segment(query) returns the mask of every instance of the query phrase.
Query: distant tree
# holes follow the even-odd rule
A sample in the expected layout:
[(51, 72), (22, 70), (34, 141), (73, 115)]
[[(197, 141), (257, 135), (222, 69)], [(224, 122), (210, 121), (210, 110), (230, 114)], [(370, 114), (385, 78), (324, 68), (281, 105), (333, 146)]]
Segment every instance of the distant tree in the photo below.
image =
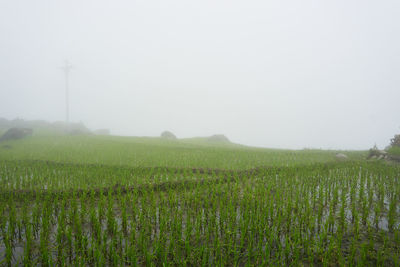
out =
[(400, 147), (400, 134), (398, 134), (394, 136), (395, 137), (391, 139), (391, 146), (394, 147)]

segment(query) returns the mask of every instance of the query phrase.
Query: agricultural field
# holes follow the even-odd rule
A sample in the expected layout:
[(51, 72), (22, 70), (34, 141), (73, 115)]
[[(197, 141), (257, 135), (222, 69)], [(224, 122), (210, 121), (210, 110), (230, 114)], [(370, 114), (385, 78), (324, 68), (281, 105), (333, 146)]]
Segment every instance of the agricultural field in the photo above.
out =
[(279, 150), (255, 148), (232, 144), (210, 144), (199, 139), (175, 140), (106, 136), (61, 136), (48, 135), (0, 143), (0, 264), (6, 266), (222, 266), (352, 266), (357, 265), (400, 266), (400, 164), (366, 159), (367, 151), (343, 152), (350, 158), (339, 160), (335, 157), (337, 151), (310, 150)]

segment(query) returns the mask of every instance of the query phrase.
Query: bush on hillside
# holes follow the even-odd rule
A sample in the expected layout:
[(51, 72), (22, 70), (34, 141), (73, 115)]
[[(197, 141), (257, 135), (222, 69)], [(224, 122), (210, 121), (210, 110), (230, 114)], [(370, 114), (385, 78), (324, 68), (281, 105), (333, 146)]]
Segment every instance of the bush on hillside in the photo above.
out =
[(0, 141), (12, 140), (21, 139), (27, 136), (29, 136), (33, 134), (33, 129), (29, 128), (10, 128), (10, 129), (6, 131), (0, 139)]
[(168, 131), (165, 131), (161, 133), (161, 138), (171, 140), (176, 140), (177, 138), (172, 132)]
[(398, 134), (394, 136), (391, 140), (391, 147), (400, 147), (400, 134)]

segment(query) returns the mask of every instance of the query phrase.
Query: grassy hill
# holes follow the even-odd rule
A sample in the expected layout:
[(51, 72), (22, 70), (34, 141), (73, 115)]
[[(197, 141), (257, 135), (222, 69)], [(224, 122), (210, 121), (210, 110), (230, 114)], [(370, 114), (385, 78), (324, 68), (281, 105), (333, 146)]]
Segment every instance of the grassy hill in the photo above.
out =
[[(165, 140), (160, 138), (142, 137), (98, 136), (93, 135), (83, 136), (49, 135), (37, 135), (21, 140), (3, 142), (0, 146), (0, 159), (6, 160), (10, 159), (19, 160), (39, 160), (60, 162), (116, 165), (141, 166), (197, 167), (206, 168), (236, 169), (251, 168), (262, 166), (288, 166), (321, 162), (335, 161), (336, 151), (310, 150), (285, 150), (254, 148), (230, 143), (211, 143), (202, 138), (194, 138), (179, 140)], [(357, 160), (363, 158), (366, 152), (353, 152), (347, 152), (351, 160)]]

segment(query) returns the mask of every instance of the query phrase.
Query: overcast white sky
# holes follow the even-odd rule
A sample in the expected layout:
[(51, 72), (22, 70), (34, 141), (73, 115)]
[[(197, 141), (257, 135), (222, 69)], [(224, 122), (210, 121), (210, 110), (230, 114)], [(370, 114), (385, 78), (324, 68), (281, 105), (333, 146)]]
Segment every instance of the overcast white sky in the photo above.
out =
[(170, 130), (180, 137), (203, 136), (219, 133), (227, 135), (232, 141), (249, 145), (284, 148), (315, 148), (368, 149), (376, 143), (382, 149), (400, 128), (400, 1), (304, 0), (279, 1), (165, 0), (122, 1), (100, 0), (0, 0), (0, 117), (56, 121), (65, 119), (64, 76), (59, 68), (67, 58), (75, 67), (70, 76), (71, 121), (81, 121), (91, 128), (110, 128), (113, 134), (158, 136), (163, 130)]

